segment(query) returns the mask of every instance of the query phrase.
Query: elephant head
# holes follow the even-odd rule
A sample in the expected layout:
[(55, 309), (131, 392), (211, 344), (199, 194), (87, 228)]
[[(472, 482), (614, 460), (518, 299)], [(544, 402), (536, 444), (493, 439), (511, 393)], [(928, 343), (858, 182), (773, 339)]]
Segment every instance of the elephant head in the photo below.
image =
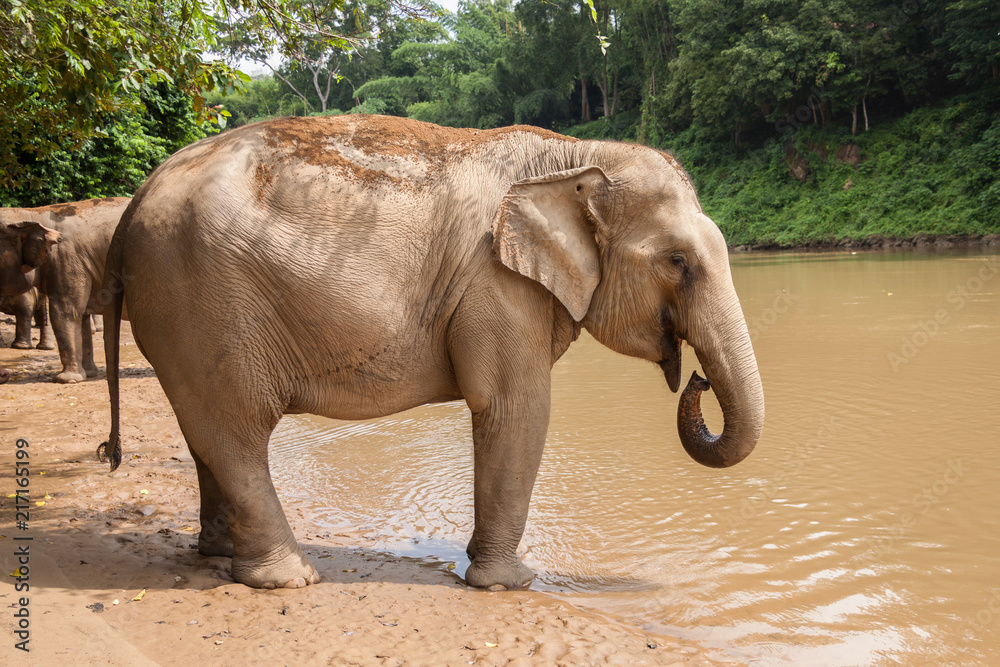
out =
[[(638, 146), (602, 144), (582, 160), (589, 165), (516, 182), (504, 198), (494, 220), (494, 251), (501, 262), (511, 269), (544, 285), (598, 341), (615, 351), (659, 364), (671, 390), (677, 392), (681, 380), (681, 341), (693, 347), (709, 381), (693, 374), (678, 408), (678, 432), (684, 448), (694, 460), (709, 467), (728, 467), (741, 461), (755, 448), (764, 420), (763, 391), (750, 338), (731, 277), (726, 243), (718, 227), (704, 214), (689, 178), (671, 156)], [(713, 435), (705, 428), (700, 409), (700, 395), (711, 383), (726, 418), (722, 435)]]
[(0, 225), (0, 282), (0, 297), (18, 295), (30, 289), (35, 283), (35, 270), (45, 262), (52, 246), (59, 242), (60, 233), (36, 222), (23, 221)]

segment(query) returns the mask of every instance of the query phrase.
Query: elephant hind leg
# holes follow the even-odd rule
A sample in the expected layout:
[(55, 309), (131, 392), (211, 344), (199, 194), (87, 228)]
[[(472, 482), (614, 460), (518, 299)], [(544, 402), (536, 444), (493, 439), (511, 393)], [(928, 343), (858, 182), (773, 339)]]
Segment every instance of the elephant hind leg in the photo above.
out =
[(200, 518), (201, 530), (199, 535), (198, 550), (202, 555), (211, 556), (234, 557), (234, 549), (228, 520), (226, 516), (222, 494), (219, 485), (211, 471), (195, 452), (190, 450), (195, 463), (199, 482), (200, 500)]
[(320, 581), (318, 573), (298, 545), (285, 516), (271, 480), (267, 463), (267, 442), (275, 423), (255, 425), (246, 420), (235, 419), (224, 410), (213, 409), (211, 415), (204, 413), (212, 401), (208, 401), (175, 406), (175, 411), (197, 466), (201, 493), (202, 533), (199, 539), (199, 550), (205, 555), (233, 555), (232, 574), (235, 581), (256, 588), (296, 588)]
[(84, 314), (81, 324), (82, 354), (82, 367), (87, 377), (95, 377), (100, 373), (94, 361), (93, 338), (93, 334), (91, 328), (91, 320), (90, 315)]
[(34, 312), (34, 320), (39, 329), (39, 341), (36, 346), (37, 349), (46, 350), (52, 350), (56, 348), (54, 333), (49, 321), (48, 298), (45, 294), (40, 293), (36, 302)]

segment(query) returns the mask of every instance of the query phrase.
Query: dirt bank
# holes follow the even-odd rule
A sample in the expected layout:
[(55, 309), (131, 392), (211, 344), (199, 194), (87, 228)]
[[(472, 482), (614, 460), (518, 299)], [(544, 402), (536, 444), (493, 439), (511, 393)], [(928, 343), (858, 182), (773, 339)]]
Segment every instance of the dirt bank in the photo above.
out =
[(796, 244), (782, 244), (773, 241), (731, 246), (730, 249), (735, 252), (768, 251), (773, 250), (837, 250), (852, 249), (875, 250), (922, 249), (973, 247), (977, 246), (992, 247), (1000, 246), (1000, 234), (982, 235), (940, 235), (919, 234), (906, 238), (885, 237), (878, 234), (861, 239), (841, 239), (817, 240)]
[[(113, 475), (95, 459), (95, 447), (107, 436), (109, 420), (107, 386), (103, 378), (76, 385), (55, 385), (48, 380), (59, 371), (58, 352), (10, 350), (13, 324), (1, 323), (0, 367), (10, 370), (10, 380), (0, 387), (0, 458), (0, 560), (5, 568), (0, 589), (0, 660), (2, 664), (212, 665), (280, 664), (309, 665), (552, 665), (715, 664), (699, 646), (580, 611), (535, 591), (490, 593), (467, 588), (443, 563), (418, 561), (367, 550), (360, 535), (323, 533), (288, 502), (285, 510), (303, 548), (318, 566), (323, 582), (305, 589), (262, 591), (232, 583), (228, 559), (203, 557), (196, 552), (198, 501), (195, 470), (170, 408), (150, 368), (125, 332), (122, 365), (124, 463)], [(29, 441), (30, 493), (28, 530), (19, 530), (15, 522), (15, 442), (20, 437)], [(15, 649), (17, 617), (21, 597), (28, 597), (30, 655)], [(17, 548), (29, 545), (28, 592), (16, 592)], [(103, 350), (97, 350), (98, 364), (103, 368)]]

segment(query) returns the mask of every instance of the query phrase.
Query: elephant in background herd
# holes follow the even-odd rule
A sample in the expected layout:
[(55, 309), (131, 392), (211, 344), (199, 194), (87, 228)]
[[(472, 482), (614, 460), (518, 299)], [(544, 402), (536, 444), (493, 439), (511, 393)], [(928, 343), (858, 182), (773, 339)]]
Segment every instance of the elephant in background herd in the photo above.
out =
[[(731, 277), (726, 244), (717, 226), (704, 214), (689, 178), (671, 156), (640, 145), (578, 140), (523, 126), (484, 131), (444, 128), (411, 120), (370, 116), (285, 118), (244, 126), (186, 147), (164, 162), (137, 192), (113, 236), (103, 288), (113, 297), (105, 312), (105, 343), (112, 414), (111, 435), (98, 451), (116, 468), (121, 460), (118, 360), (119, 321), (126, 307), (136, 342), (157, 373), (195, 461), (201, 493), (201, 554), (232, 557), (233, 579), (254, 587), (299, 587), (319, 578), (294, 539), (269, 476), (267, 439), (283, 414), (313, 413), (341, 420), (383, 416), (427, 403), (465, 399), (473, 415), (475, 528), (468, 547), (467, 583), (481, 587), (521, 587), (534, 577), (516, 555), (549, 422), (551, 367), (584, 328), (610, 349), (659, 365), (672, 392), (680, 389), (682, 340), (692, 346), (709, 379), (693, 374), (678, 404), (680, 442), (695, 461), (713, 467), (731, 466), (748, 456), (758, 440), (764, 420), (764, 396), (751, 342)], [(726, 421), (721, 436), (707, 432), (698, 400), (711, 381)]]
[(10, 347), (17, 349), (32, 349), (31, 329), (32, 318), (39, 329), (39, 341), (35, 347), (41, 350), (53, 350), (56, 346), (52, 330), (49, 323), (47, 298), (37, 287), (33, 287), (27, 291), (17, 295), (0, 299), (0, 312), (15, 316), (15, 337)]
[[(30, 317), (24, 318), (29, 308), (33, 310), (40, 327), (39, 316), (45, 318), (44, 301), (48, 300), (48, 313), (58, 346), (63, 369), (54, 379), (59, 383), (79, 382), (98, 373), (93, 357), (91, 313), (100, 314), (103, 306), (99, 303), (108, 248), (119, 219), (129, 203), (130, 198), (105, 198), (34, 208), (0, 208), (0, 299), (12, 309), (17, 317), (17, 336), (14, 347), (30, 347)], [(51, 340), (42, 326), (38, 348), (52, 349)]]

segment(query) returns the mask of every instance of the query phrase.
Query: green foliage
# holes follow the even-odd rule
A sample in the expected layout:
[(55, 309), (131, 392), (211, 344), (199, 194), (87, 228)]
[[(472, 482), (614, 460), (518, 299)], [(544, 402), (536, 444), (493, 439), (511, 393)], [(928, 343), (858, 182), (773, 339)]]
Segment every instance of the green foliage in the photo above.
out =
[(975, 83), (996, 85), (1000, 77), (1000, 39), (998, 39), (998, 26), (1000, 26), (1000, 5), (990, 0), (962, 0), (947, 4), (945, 15), (945, 29), (937, 44), (947, 49), (955, 56), (950, 77)]
[(0, 188), (0, 206), (38, 206), (57, 202), (109, 196), (131, 196), (154, 168), (174, 151), (205, 136), (196, 119), (191, 98), (163, 83), (140, 90), (144, 106), (136, 110), (123, 110), (115, 113), (95, 137), (75, 147), (51, 149), (42, 154), (28, 153), (16, 156), (26, 168), (27, 177), (16, 187)]
[[(345, 39), (306, 17), (300, 0), (172, 0), (156, 3), (133, 0), (0, 0), (0, 107), (5, 121), (0, 130), (0, 185), (15, 186), (24, 175), (24, 164), (11, 156), (42, 156), (67, 146), (80, 147), (124, 113), (140, 113), (140, 90), (166, 81), (193, 100), (193, 110), (201, 119), (212, 117), (223, 126), (227, 115), (204, 106), (204, 92), (238, 86), (250, 79), (213, 54), (225, 48), (236, 56), (257, 48), (297, 51), (318, 44), (346, 45)], [(325, 0), (325, 12), (342, 9), (345, 0)], [(239, 26), (242, 41), (234, 38), (233, 26)]]
[[(115, 0), (0, 0), (0, 63), (10, 75), (0, 81), (0, 107), (8, 122), (0, 125), (0, 198), (4, 201), (45, 201), (132, 189), (167, 154), (201, 136), (206, 116), (233, 127), (275, 116), (382, 112), (454, 126), (486, 128), (521, 122), (559, 129), (580, 137), (626, 139), (674, 149), (694, 175), (706, 203), (733, 242), (793, 242), (877, 234), (994, 230), (1000, 187), (997, 183), (1000, 47), (996, 35), (1000, 9), (985, 0), (801, 0), (463, 0), (453, 15), (424, 0), (174, 0), (157, 4)], [(273, 75), (247, 81), (211, 53), (255, 58), (271, 67)], [(866, 159), (855, 168), (831, 157), (854, 141)], [(805, 183), (790, 177), (786, 147), (810, 166)]]
[(307, 111), (304, 102), (275, 77), (266, 76), (251, 80), (242, 91), (214, 91), (206, 95), (206, 104), (212, 107), (221, 107), (231, 114), (227, 127), (237, 127), (272, 117), (295, 116), (306, 115)]
[[(675, 136), (667, 144), (691, 172), (705, 209), (732, 244), (774, 243), (788, 245), (864, 238), (877, 235), (904, 239), (915, 235), (1000, 234), (1000, 121), (980, 97), (959, 99), (947, 106), (920, 109), (853, 139), (848, 133), (808, 127), (794, 136), (794, 148), (809, 161), (810, 174), (805, 182), (796, 181), (789, 172), (788, 157), (782, 141), (771, 141), (750, 150), (736, 151), (727, 142), (702, 138), (690, 130)], [(859, 146), (862, 160), (856, 167), (836, 160), (837, 150), (852, 142)]]

